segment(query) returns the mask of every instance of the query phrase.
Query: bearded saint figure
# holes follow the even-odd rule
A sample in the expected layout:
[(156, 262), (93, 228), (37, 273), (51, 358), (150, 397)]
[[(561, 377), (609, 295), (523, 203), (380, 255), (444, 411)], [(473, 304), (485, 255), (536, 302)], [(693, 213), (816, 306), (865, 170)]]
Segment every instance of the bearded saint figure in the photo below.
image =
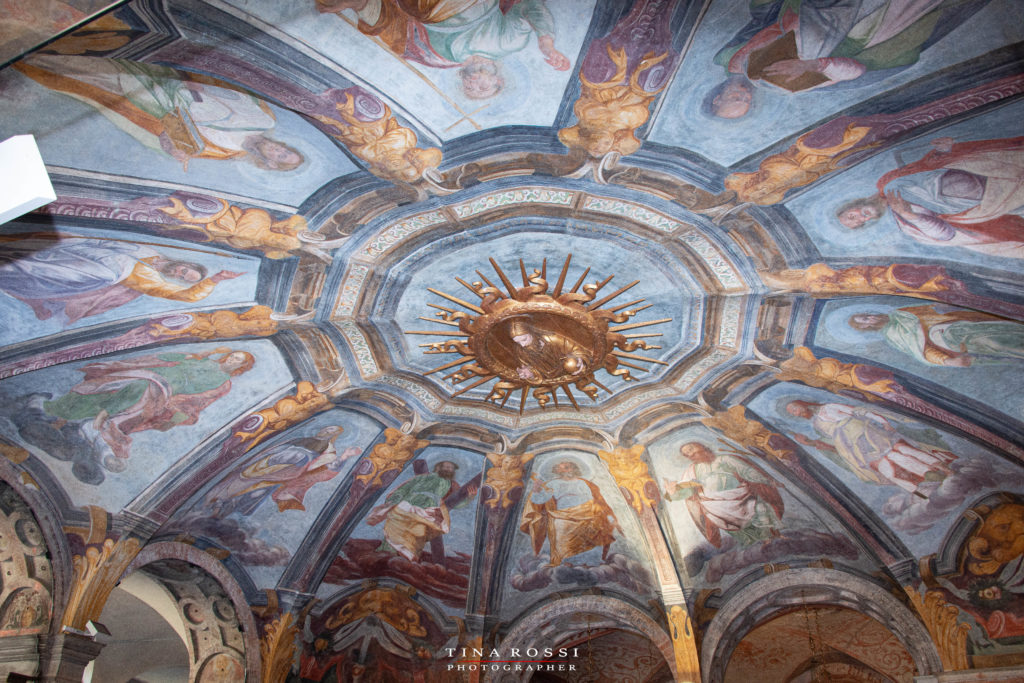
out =
[(372, 526), (384, 521), (384, 540), (379, 549), (383, 551), (393, 550), (412, 562), (420, 562), (420, 556), (428, 541), (432, 546), (432, 556), (435, 561), (443, 560), (443, 549), (433, 553), (434, 541), (439, 539), (451, 529), (450, 510), (466, 505), (477, 489), (479, 478), (473, 480), (465, 486), (461, 486), (454, 480), (458, 465), (450, 461), (440, 461), (435, 464), (433, 472), (420, 472), (390, 493), (385, 499), (385, 503), (374, 508), (366, 521)]

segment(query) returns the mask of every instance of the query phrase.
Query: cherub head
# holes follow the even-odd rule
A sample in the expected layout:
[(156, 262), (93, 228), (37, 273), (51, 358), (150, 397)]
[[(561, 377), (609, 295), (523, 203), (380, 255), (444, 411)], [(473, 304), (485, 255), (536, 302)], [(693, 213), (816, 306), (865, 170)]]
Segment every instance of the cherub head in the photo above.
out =
[(463, 94), (467, 97), (475, 100), (488, 99), (498, 94), (504, 87), (505, 83), (498, 63), (493, 60), (475, 55), (464, 62), (458, 73), (461, 79)]
[(221, 368), (231, 376), (236, 376), (244, 373), (251, 369), (255, 363), (255, 358), (251, 353), (243, 351), (232, 351), (220, 357), (217, 361)]

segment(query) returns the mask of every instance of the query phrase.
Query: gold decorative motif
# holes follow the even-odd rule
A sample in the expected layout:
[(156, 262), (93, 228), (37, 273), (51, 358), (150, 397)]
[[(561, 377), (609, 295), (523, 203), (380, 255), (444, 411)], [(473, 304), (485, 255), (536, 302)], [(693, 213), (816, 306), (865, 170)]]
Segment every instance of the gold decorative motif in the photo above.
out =
[[(242, 446), (241, 452), (246, 452), (272, 436), (289, 428), (320, 412), (329, 409), (332, 405), (328, 397), (316, 389), (312, 382), (301, 381), (296, 385), (296, 394), (279, 399), (272, 407), (259, 410), (244, 419), (231, 437), (232, 443), (237, 447)], [(247, 428), (250, 423), (255, 426)]]
[(295, 640), (299, 630), (296, 624), (292, 613), (287, 612), (266, 624), (263, 635), (260, 641), (260, 650), (262, 665), (262, 682), (267, 683), (284, 683), (291, 670), (295, 651)]
[(758, 421), (747, 418), (745, 406), (735, 405), (724, 411), (719, 411), (701, 420), (704, 425), (719, 432), (744, 446), (766, 454), (771, 457), (781, 460), (787, 460), (794, 456), (793, 444), (787, 437), (771, 431)]
[(905, 265), (871, 266), (861, 265), (835, 270), (823, 263), (819, 263), (802, 270), (785, 270), (777, 272), (762, 272), (761, 277), (765, 284), (775, 289), (805, 292), (816, 295), (862, 295), (879, 294), (910, 295), (927, 299), (937, 299), (934, 294), (947, 291), (952, 281), (941, 267), (905, 266), (914, 269), (914, 279), (917, 283), (901, 280), (896, 271)]
[(83, 631), (89, 621), (98, 620), (109, 595), (120, 579), (125, 570), (141, 549), (139, 539), (130, 537), (115, 541), (107, 538), (100, 547), (92, 546), (87, 548), (84, 555), (75, 555), (72, 560), (73, 564), (73, 580), (62, 624)]
[(922, 599), (917, 589), (911, 586), (905, 586), (904, 588), (912, 603), (922, 618), (940, 655), (944, 671), (963, 670), (970, 668), (967, 652), (967, 635), (970, 629), (970, 624), (957, 622), (961, 611), (954, 605), (948, 604), (943, 598), (941, 592), (936, 590), (927, 591)]
[(724, 184), (727, 189), (735, 192), (739, 201), (766, 206), (782, 202), (785, 194), (788, 190), (807, 185), (821, 177), (838, 169), (843, 159), (853, 153), (874, 147), (879, 143), (858, 146), (871, 128), (851, 124), (844, 132), (842, 140), (836, 145), (825, 148), (808, 147), (804, 141), (815, 131), (802, 135), (784, 152), (771, 155), (762, 160), (757, 171), (750, 173), (732, 173), (725, 178)]
[(451, 370), (444, 378), (454, 385), (470, 382), (451, 395), (455, 397), (494, 380), (484, 400), (503, 407), (515, 391), (519, 390), (519, 412), (523, 413), (529, 392), (542, 409), (551, 404), (558, 408), (558, 388), (578, 411), (579, 406), (569, 384), (596, 401), (599, 389), (613, 393), (593, 376), (598, 369), (627, 381), (635, 380), (629, 369), (646, 372), (650, 369), (635, 362), (668, 365), (664, 361), (648, 358), (634, 351), (662, 348), (648, 343), (643, 338), (661, 336), (654, 333), (621, 334), (628, 330), (669, 322), (671, 318), (629, 323), (628, 319), (650, 306), (641, 298), (610, 308), (601, 308), (639, 283), (639, 279), (597, 300), (598, 293), (614, 276), (583, 286), (589, 267), (570, 290), (564, 289), (572, 254), (565, 260), (553, 290), (549, 293), (545, 262), (529, 274), (523, 260), (519, 261), (523, 285), (517, 288), (493, 259), (489, 260), (505, 290), (501, 290), (477, 270), (480, 281), (456, 280), (480, 299), (477, 305), (433, 288), (427, 290), (464, 310), (428, 303), (437, 311), (434, 318), (420, 317), (458, 330), (414, 330), (405, 334), (452, 337), (443, 341), (421, 344), (425, 354), (459, 354), (461, 358), (443, 364), (426, 374)]
[(1024, 505), (1017, 503), (1004, 503), (992, 508), (982, 506), (973, 509), (972, 514), (981, 519), (981, 523), (971, 534), (965, 544), (967, 551), (967, 570), (976, 576), (989, 576), (995, 574), (1004, 567), (1024, 554), (1024, 534), (1020, 533), (1024, 526)]
[(608, 45), (607, 50), (609, 57), (616, 66), (616, 73), (605, 82), (593, 83), (580, 74), (582, 89), (581, 95), (574, 105), (574, 112), (579, 122), (571, 127), (561, 129), (558, 134), (559, 140), (571, 150), (580, 149), (596, 159), (613, 152), (623, 155), (632, 154), (642, 145), (634, 132), (645, 123), (649, 116), (649, 106), (655, 97), (665, 86), (653, 91), (644, 90), (639, 84), (638, 79), (643, 72), (663, 61), (669, 56), (667, 52), (657, 56), (652, 53), (645, 54), (626, 83), (628, 58), (624, 48), (615, 49)]
[(0, 441), (0, 454), (14, 464), (20, 464), (29, 459), (30, 455), (29, 451), (19, 446), (2, 441)]
[(617, 448), (609, 452), (600, 449), (597, 454), (607, 465), (618, 486), (629, 493), (629, 501), (638, 514), (642, 513), (645, 506), (655, 507), (658, 501), (657, 486), (649, 474), (648, 466), (642, 457), (645, 448), (641, 443), (628, 448)]
[(380, 619), (403, 633), (415, 637), (425, 637), (427, 632), (422, 623), (421, 617), (423, 610), (412, 598), (416, 590), (407, 586), (397, 586), (393, 588), (384, 588), (370, 587), (347, 601), (328, 619), (325, 625), (327, 629), (334, 629), (370, 616)]
[(387, 105), (383, 105), (383, 116), (373, 121), (362, 121), (355, 115), (355, 97), (350, 93), (345, 93), (345, 101), (336, 105), (342, 120), (319, 115), (315, 118), (341, 131), (332, 135), (340, 141), (356, 156), (368, 164), (368, 170), (379, 177), (392, 181), (399, 181), (411, 184), (422, 179), (424, 171), (438, 167), (442, 160), (442, 151), (437, 148), (417, 148), (417, 135), (410, 129), (400, 125)]
[(676, 681), (682, 683), (701, 683), (700, 665), (692, 619), (683, 605), (676, 604), (669, 607), (667, 614), (676, 662)]
[(870, 382), (862, 380), (858, 374), (859, 369), (872, 370), (871, 366), (846, 363), (830, 358), (817, 359), (809, 348), (801, 346), (795, 348), (792, 358), (783, 361), (779, 366), (782, 371), (775, 376), (778, 381), (797, 380), (814, 387), (823, 388), (833, 391), (850, 388), (876, 394), (884, 394), (895, 391), (893, 378), (878, 379)]
[(511, 491), (524, 485), (524, 465), (533, 458), (534, 454), (529, 453), (520, 455), (510, 454), (487, 453), (486, 456), (493, 466), (487, 470), (485, 484), (494, 490), (497, 495), (487, 500), (486, 505), (492, 508), (499, 506), (504, 509), (513, 503), (509, 495)]
[(430, 443), (426, 440), (419, 440), (410, 434), (405, 433), (393, 428), (386, 428), (385, 433), (385, 442), (376, 445), (367, 457), (367, 461), (371, 464), (372, 468), (370, 472), (357, 475), (355, 479), (369, 486), (376, 486), (382, 483), (381, 476), (390, 471), (399, 470), (410, 460), (414, 457), (415, 451), (424, 448)]
[(148, 334), (157, 339), (171, 339), (181, 337), (195, 337), (207, 340), (236, 338), (246, 336), (268, 336), (277, 333), (279, 322), (271, 318), (272, 310), (268, 306), (257, 305), (241, 313), (225, 310), (215, 311), (210, 313), (194, 312), (186, 314), (193, 319), (187, 327), (171, 329), (159, 323), (154, 323)]
[(176, 226), (203, 232), (212, 240), (235, 248), (261, 251), (270, 259), (288, 258), (301, 250), (305, 250), (308, 245), (298, 238), (300, 234), (308, 234), (306, 221), (302, 216), (294, 215), (282, 220), (274, 220), (268, 212), (262, 209), (242, 209), (218, 198), (221, 208), (214, 214), (207, 216), (194, 216), (181, 200), (169, 196), (172, 208), (161, 207), (160, 211), (178, 220)]

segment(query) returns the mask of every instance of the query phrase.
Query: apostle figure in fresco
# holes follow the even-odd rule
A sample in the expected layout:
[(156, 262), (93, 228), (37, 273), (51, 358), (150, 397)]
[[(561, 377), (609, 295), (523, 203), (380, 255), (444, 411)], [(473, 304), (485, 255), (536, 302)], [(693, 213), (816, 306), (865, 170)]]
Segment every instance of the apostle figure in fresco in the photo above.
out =
[(305, 161), (298, 151), (268, 136), (276, 124), (276, 118), (266, 103), (247, 93), (226, 88), (200, 76), (185, 76), (169, 68), (135, 61), (64, 55), (37, 55), (15, 64), (14, 68), (51, 90), (64, 93), (94, 107), (118, 127), (146, 146), (165, 153), (182, 162), (186, 170), (190, 158), (244, 160), (264, 170), (290, 171), (298, 167)]
[(369, 525), (375, 525), (384, 522), (384, 541), (378, 550), (394, 550), (411, 562), (418, 562), (421, 554), (428, 541), (432, 544), (431, 553), (436, 563), (444, 559), (443, 547), (437, 543), (450, 529), (450, 511), (463, 506), (474, 496), (478, 487), (479, 477), (461, 488), (454, 478), (459, 465), (450, 461), (441, 461), (435, 464), (432, 472), (420, 472), (390, 493), (383, 504), (375, 507), (367, 518)]
[(504, 84), (498, 65), (499, 59), (528, 47), (532, 35), (537, 34), (537, 44), (547, 63), (559, 71), (569, 70), (570, 61), (554, 47), (555, 26), (544, 0), (373, 0), (315, 0), (319, 12), (340, 12), (347, 9), (354, 10), (359, 18), (358, 31), (380, 40), (394, 53), (410, 61), (437, 68), (459, 67), (464, 94), (471, 99), (486, 99), (500, 92)]
[(517, 372), (520, 378), (529, 381), (535, 381), (551, 379), (566, 375), (579, 375), (587, 369), (587, 353), (585, 349), (564, 335), (551, 331), (543, 330), (523, 320), (516, 319), (511, 323), (510, 332), (513, 341), (517, 345), (516, 354), (518, 363)]
[[(131, 434), (149, 430), (166, 431), (178, 426), (195, 424), (204, 409), (230, 391), (232, 378), (245, 373), (253, 367), (255, 360), (251, 353), (220, 347), (211, 351), (190, 354), (182, 353), (165, 353), (135, 357), (125, 360), (90, 363), (78, 369), (85, 377), (63, 396), (43, 403), (44, 412), (59, 420), (81, 423), (82, 428), (90, 437), (98, 436), (122, 463), (130, 457)], [(107, 458), (108, 469), (116, 469), (118, 465)]]
[(671, 500), (685, 500), (687, 508), (697, 527), (709, 542), (717, 548), (721, 547), (723, 530), (743, 546), (780, 537), (778, 529), (784, 510), (784, 504), (775, 481), (761, 470), (739, 457), (727, 454), (717, 455), (701, 442), (690, 442), (680, 446), (680, 455), (691, 463), (678, 482), (664, 481), (666, 497)]
[(0, 236), (0, 290), (30, 306), (38, 319), (45, 320), (55, 316), (67, 326), (85, 317), (100, 314), (126, 304), (143, 295), (172, 300), (193, 303), (207, 297), (221, 281), (238, 277), (241, 273), (222, 271), (208, 277), (206, 268), (199, 264), (168, 258), (148, 246), (116, 240), (73, 238), (57, 241), (27, 236)]
[(218, 519), (232, 514), (251, 515), (270, 497), (277, 505), (278, 511), (293, 510), (304, 511), (304, 497), (311, 487), (317, 483), (331, 480), (337, 476), (345, 462), (361, 453), (360, 449), (351, 446), (338, 454), (334, 443), (344, 430), (341, 426), (328, 426), (318, 431), (315, 436), (291, 440), (269, 448), (263, 457), (218, 484), (206, 497), (206, 505)]
[(530, 535), (534, 555), (539, 555), (545, 541), (549, 542), (550, 566), (557, 567), (570, 558), (596, 547), (602, 547), (602, 560), (607, 559), (610, 546), (614, 539), (613, 530), (621, 532), (614, 513), (595, 484), (581, 477), (581, 470), (575, 462), (563, 461), (554, 465), (552, 471), (555, 477), (546, 481), (534, 480), (529, 498), (526, 503), (520, 529)]
[(971, 310), (938, 310), (936, 304), (898, 308), (888, 313), (858, 313), (849, 318), (849, 325), (855, 329), (866, 331), (879, 331), (889, 345), (923, 363), (951, 367), (966, 367), (976, 364), (1001, 363), (1024, 360), (1024, 325), (988, 314)]
[(852, 472), (863, 481), (876, 484), (892, 484), (920, 497), (926, 497), (918, 489), (926, 481), (942, 481), (952, 472), (950, 466), (958, 457), (951, 452), (913, 440), (905, 436), (883, 415), (867, 408), (835, 403), (824, 404), (794, 399), (786, 405), (787, 412), (796, 417), (810, 420), (815, 431), (825, 439), (812, 440), (802, 434), (794, 434), (795, 440), (804, 445), (817, 448), (836, 463)]
[(879, 195), (850, 201), (837, 211), (837, 218), (844, 227), (856, 229), (884, 215), (886, 206), (891, 210), (901, 232), (922, 243), (938, 246), (958, 246), (991, 255), (1024, 259), (1024, 137), (973, 141), (957, 143), (951, 138), (943, 137), (932, 141), (933, 150), (919, 160), (886, 173), (877, 183)]
[(802, 92), (860, 78), (869, 72), (888, 72), (909, 67), (916, 63), (924, 51), (984, 6), (989, 0), (952, 1), (948, 0), (851, 0), (843, 2), (832, 0), (754, 0), (751, 4), (751, 19), (715, 57), (715, 62), (726, 68), (731, 77), (710, 94), (708, 106), (712, 114), (725, 118), (740, 118), (750, 110), (755, 84), (790, 93)]

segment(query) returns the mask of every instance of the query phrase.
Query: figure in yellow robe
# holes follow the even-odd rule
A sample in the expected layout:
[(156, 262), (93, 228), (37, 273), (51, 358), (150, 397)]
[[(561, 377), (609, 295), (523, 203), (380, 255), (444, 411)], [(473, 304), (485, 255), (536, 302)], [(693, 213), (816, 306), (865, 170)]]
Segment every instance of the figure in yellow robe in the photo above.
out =
[(524, 511), (520, 529), (530, 535), (534, 554), (539, 555), (545, 541), (549, 544), (550, 566), (557, 567), (566, 560), (596, 547), (602, 547), (602, 560), (606, 560), (611, 543), (615, 540), (613, 531), (619, 529), (615, 515), (595, 484), (581, 477), (579, 466), (568, 460), (554, 465), (553, 471), (558, 477), (545, 482), (535, 481)]
[(71, 238), (55, 240), (52, 235), (13, 235), (0, 237), (4, 248), (0, 255), (0, 291), (20, 300), (30, 306), (38, 319), (45, 320), (53, 317), (68, 325), (85, 317), (97, 315), (121, 306), (143, 295), (190, 303), (204, 299), (212, 293), (219, 282), (239, 276), (238, 272), (222, 271), (208, 277), (205, 267), (196, 263), (171, 259), (145, 245), (108, 239)]

